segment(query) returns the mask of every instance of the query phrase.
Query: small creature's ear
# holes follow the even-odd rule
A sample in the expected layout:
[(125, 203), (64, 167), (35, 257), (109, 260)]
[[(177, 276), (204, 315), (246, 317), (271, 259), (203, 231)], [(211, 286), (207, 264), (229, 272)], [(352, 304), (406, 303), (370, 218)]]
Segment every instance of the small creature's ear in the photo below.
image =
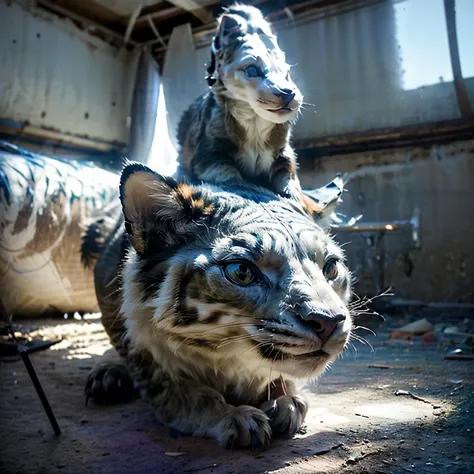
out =
[(228, 39), (233, 39), (244, 34), (245, 34), (245, 27), (246, 25), (244, 19), (238, 15), (228, 14), (223, 14), (220, 18), (218, 28), (214, 40), (213, 45), (213, 49), (218, 52)]
[(180, 245), (190, 239), (198, 224), (212, 215), (214, 210), (214, 203), (211, 194), (202, 188), (183, 183), (179, 183), (172, 178), (162, 176), (143, 165), (138, 163), (130, 163), (123, 169), (120, 186), (120, 194), (125, 222), (125, 227), (133, 246), (138, 253), (143, 253), (152, 247), (156, 249), (166, 247), (170, 245)]

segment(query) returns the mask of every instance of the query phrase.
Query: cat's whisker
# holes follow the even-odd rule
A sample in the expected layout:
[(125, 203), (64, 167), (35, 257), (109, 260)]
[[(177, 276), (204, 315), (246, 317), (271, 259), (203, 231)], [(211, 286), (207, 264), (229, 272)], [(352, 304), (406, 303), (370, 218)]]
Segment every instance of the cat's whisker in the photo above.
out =
[(376, 336), (376, 333), (372, 330), (369, 328), (362, 326), (356, 326), (351, 329), (356, 330), (360, 329), (365, 330), (375, 336)]
[(351, 338), (352, 338), (357, 341), (360, 342), (365, 345), (369, 346), (372, 352), (374, 352), (375, 351), (373, 347), (370, 342), (366, 339), (360, 336), (355, 334), (351, 334)]

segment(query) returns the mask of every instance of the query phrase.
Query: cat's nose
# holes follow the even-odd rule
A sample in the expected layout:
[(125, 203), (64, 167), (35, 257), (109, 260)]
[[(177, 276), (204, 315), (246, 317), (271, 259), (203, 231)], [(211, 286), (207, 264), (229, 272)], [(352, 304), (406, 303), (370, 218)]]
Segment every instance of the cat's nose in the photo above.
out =
[(275, 96), (284, 100), (286, 104), (288, 104), (294, 99), (295, 95), (295, 93), (293, 89), (285, 88), (281, 89), (276, 87), (273, 87), (272, 91)]
[(346, 317), (344, 314), (329, 314), (321, 312), (311, 312), (303, 318), (307, 325), (311, 326), (315, 333), (317, 334), (323, 345), (325, 344), (339, 324), (345, 321)]

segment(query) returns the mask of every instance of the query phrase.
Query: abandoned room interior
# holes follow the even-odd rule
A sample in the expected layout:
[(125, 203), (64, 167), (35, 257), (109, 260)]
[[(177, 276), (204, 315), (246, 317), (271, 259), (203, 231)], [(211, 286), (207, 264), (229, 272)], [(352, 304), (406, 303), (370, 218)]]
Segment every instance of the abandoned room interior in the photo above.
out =
[(10, 473), (180, 473), (217, 474), (380, 473), (474, 473), (474, 137), (474, 0), (0, 0), (0, 422), (0, 472)]

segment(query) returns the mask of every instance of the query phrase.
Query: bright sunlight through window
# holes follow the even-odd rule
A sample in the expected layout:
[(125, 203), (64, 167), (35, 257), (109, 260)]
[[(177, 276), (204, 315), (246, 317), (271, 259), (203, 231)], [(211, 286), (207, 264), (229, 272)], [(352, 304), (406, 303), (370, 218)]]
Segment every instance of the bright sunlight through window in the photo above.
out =
[[(406, 0), (394, 4), (397, 28), (397, 33), (402, 71), (402, 86), (404, 90), (409, 90), (453, 80), (449, 49), (443, 0)], [(474, 0), (456, 0), (456, 13), (458, 36), (461, 64), (464, 78), (474, 76), (474, 54), (472, 54), (472, 46), (474, 42)]]
[(166, 103), (164, 95), (163, 85), (161, 83), (160, 85), (156, 123), (155, 128), (155, 132), (151, 149), (148, 165), (163, 175), (171, 175), (177, 170), (177, 153), (172, 144), (169, 135), (166, 112)]

